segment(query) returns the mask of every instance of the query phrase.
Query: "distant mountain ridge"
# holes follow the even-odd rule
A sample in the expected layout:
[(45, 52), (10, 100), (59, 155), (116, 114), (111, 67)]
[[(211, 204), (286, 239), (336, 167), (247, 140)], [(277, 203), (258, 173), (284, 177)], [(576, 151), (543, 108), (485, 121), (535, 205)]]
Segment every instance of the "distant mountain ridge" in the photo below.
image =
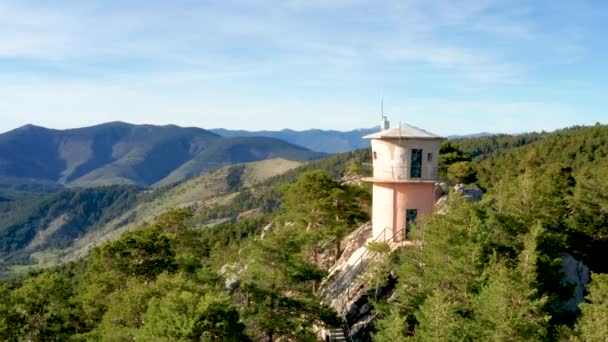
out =
[(324, 155), (277, 139), (262, 137), (225, 138), (204, 129), (174, 126), (135, 125), (122, 122), (112, 122), (78, 129), (57, 130), (31, 125), (24, 126), (0, 135), (0, 185), (7, 185), (15, 189), (57, 184), (67, 186), (96, 186), (118, 184), (131, 184), (143, 186), (166, 185), (230, 164), (277, 158), (307, 160), (319, 158)]
[(298, 145), (313, 151), (333, 154), (338, 153), (347, 152), (369, 147), (369, 141), (362, 139), (363, 136), (377, 132), (380, 127), (358, 129), (347, 131), (312, 129), (300, 131), (285, 129), (278, 131), (260, 131), (230, 130), (221, 128), (215, 129), (209, 131), (224, 137), (268, 137), (280, 139), (296, 145)]
[[(232, 130), (220, 128), (216, 129), (212, 129), (209, 131), (224, 137), (270, 137), (280, 139), (296, 145), (301, 146), (313, 151), (333, 154), (347, 152), (370, 147), (370, 143), (362, 137), (377, 132), (381, 128), (377, 127), (357, 129), (346, 131), (312, 129), (300, 131), (285, 129), (278, 131), (272, 131), (264, 130), (260, 131)], [(452, 140), (483, 137), (497, 135), (494, 133), (483, 132), (479, 133), (460, 135), (451, 135), (446, 138)]]

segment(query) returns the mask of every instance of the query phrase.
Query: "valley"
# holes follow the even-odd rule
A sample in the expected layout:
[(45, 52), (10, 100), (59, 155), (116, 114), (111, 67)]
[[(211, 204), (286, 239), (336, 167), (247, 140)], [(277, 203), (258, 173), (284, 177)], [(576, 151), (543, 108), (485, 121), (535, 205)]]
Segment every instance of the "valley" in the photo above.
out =
[[(406, 341), (412, 336), (431, 341), (434, 333), (472, 340), (557, 340), (582, 338), (594, 332), (592, 320), (604, 311), (602, 292), (608, 267), (605, 261), (608, 194), (608, 126), (571, 127), (549, 133), (486, 136), (444, 141), (437, 159), (445, 182), (436, 189), (443, 194), (432, 216), (411, 230), (412, 240), (400, 245), (367, 244), (365, 236), (371, 234), (371, 185), (360, 180), (371, 175), (372, 156), (368, 148), (311, 161), (296, 161), (280, 158), (228, 165), (172, 184), (149, 187), (122, 185), (95, 187), (72, 187), (48, 193), (4, 190), (0, 204), (0, 234), (3, 283), (0, 294), (10, 306), (0, 306), (0, 313), (23, 329), (65, 338), (82, 335), (84, 339), (140, 338), (185, 336), (173, 331), (166, 314), (179, 320), (193, 316), (172, 304), (214, 303), (199, 308), (197, 321), (207, 333), (238, 340), (317, 339), (326, 332), (363, 341)], [(563, 259), (588, 273), (587, 302), (571, 308), (574, 285), (564, 282)], [(39, 329), (26, 321), (39, 308), (62, 308)], [(327, 295), (328, 288), (338, 289), (342, 286), (357, 286), (347, 299)], [(354, 272), (348, 266), (362, 249), (369, 260)], [(479, 198), (463, 197), (457, 189), (478, 189)], [(19, 334), (0, 320), (0, 336)], [(33, 299), (31, 308), (25, 298), (37, 290), (50, 299)], [(224, 320), (219, 330), (207, 325), (218, 319)], [(14, 308), (25, 308), (25, 317)], [(336, 306), (336, 299), (348, 302)]]

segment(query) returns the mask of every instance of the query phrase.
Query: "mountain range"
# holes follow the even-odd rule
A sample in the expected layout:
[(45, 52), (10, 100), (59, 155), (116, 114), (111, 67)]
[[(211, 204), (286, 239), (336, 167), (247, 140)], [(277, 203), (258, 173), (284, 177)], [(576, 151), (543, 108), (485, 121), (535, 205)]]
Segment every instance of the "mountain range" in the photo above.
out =
[(377, 132), (379, 127), (359, 129), (348, 131), (325, 130), (314, 129), (299, 131), (289, 129), (285, 129), (278, 131), (270, 131), (266, 130), (260, 131), (230, 130), (221, 128), (217, 129), (211, 129), (210, 131), (224, 137), (269, 137), (283, 140), (290, 143), (301, 146), (310, 150), (320, 152), (332, 154), (353, 151), (359, 149), (370, 147), (369, 141), (362, 139), (363, 136)]
[[(379, 130), (379, 126), (370, 128), (355, 129), (350, 131), (343, 131), (312, 129), (300, 131), (285, 129), (277, 131), (261, 130), (263, 131), (230, 130), (221, 128), (215, 129), (211, 129), (210, 131), (224, 137), (270, 137), (280, 139), (290, 143), (304, 147), (310, 150), (320, 152), (332, 154), (347, 152), (369, 147), (370, 142), (362, 138)], [(483, 132), (479, 133), (460, 135), (449, 135), (446, 139), (457, 140), (471, 138), (487, 137), (497, 135), (496, 133)]]
[(213, 170), (225, 165), (276, 158), (295, 160), (308, 160), (321, 158), (323, 154), (271, 137), (224, 137), (200, 128), (186, 128), (175, 126), (134, 125), (121, 122), (112, 122), (91, 127), (63, 130), (58, 130), (30, 125), (24, 126), (0, 135), (0, 188), (19, 190), (55, 189), (64, 186), (83, 186), (87, 187), (116, 184), (130, 184), (142, 186), (158, 186), (170, 184)]
[[(369, 147), (369, 142), (361, 137), (377, 131), (379, 127), (342, 131), (313, 129), (301, 131), (286, 129), (278, 131), (254, 131), (219, 129), (207, 130), (193, 127), (136, 125), (120, 122), (112, 122), (89, 127), (63, 130), (50, 129), (29, 124), (0, 135), (0, 189), (32, 192), (52, 192), (65, 187), (88, 187), (123, 184), (136, 185), (145, 187), (169, 185), (216, 169), (226, 165), (277, 158), (293, 160), (308, 160), (317, 159), (329, 154), (347, 152)], [(476, 135), (452, 137), (450, 139), (491, 135), (487, 132)]]

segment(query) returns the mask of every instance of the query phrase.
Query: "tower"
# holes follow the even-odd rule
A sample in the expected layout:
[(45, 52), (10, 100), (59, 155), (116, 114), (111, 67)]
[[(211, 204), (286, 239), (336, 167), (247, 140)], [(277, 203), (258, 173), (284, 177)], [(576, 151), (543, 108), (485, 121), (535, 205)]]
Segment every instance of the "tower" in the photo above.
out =
[(443, 138), (410, 125), (397, 128), (381, 127), (381, 131), (364, 137), (371, 140), (373, 167), (373, 177), (363, 179), (373, 183), (372, 223), (373, 227), (373, 239), (383, 235), (385, 240), (401, 241), (405, 240), (412, 225), (419, 216), (431, 214), (435, 201), (435, 184), (437, 176), (439, 149), (440, 143)]

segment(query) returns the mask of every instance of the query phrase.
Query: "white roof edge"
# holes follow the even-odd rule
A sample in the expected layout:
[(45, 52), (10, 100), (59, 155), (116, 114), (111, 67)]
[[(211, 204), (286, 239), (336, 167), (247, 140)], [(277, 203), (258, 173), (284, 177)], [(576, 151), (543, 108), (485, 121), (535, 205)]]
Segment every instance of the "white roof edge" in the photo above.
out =
[(387, 139), (410, 138), (420, 139), (437, 140), (441, 140), (446, 138), (434, 134), (427, 131), (411, 125), (406, 124), (401, 127), (392, 128), (382, 131), (364, 136), (363, 139)]

